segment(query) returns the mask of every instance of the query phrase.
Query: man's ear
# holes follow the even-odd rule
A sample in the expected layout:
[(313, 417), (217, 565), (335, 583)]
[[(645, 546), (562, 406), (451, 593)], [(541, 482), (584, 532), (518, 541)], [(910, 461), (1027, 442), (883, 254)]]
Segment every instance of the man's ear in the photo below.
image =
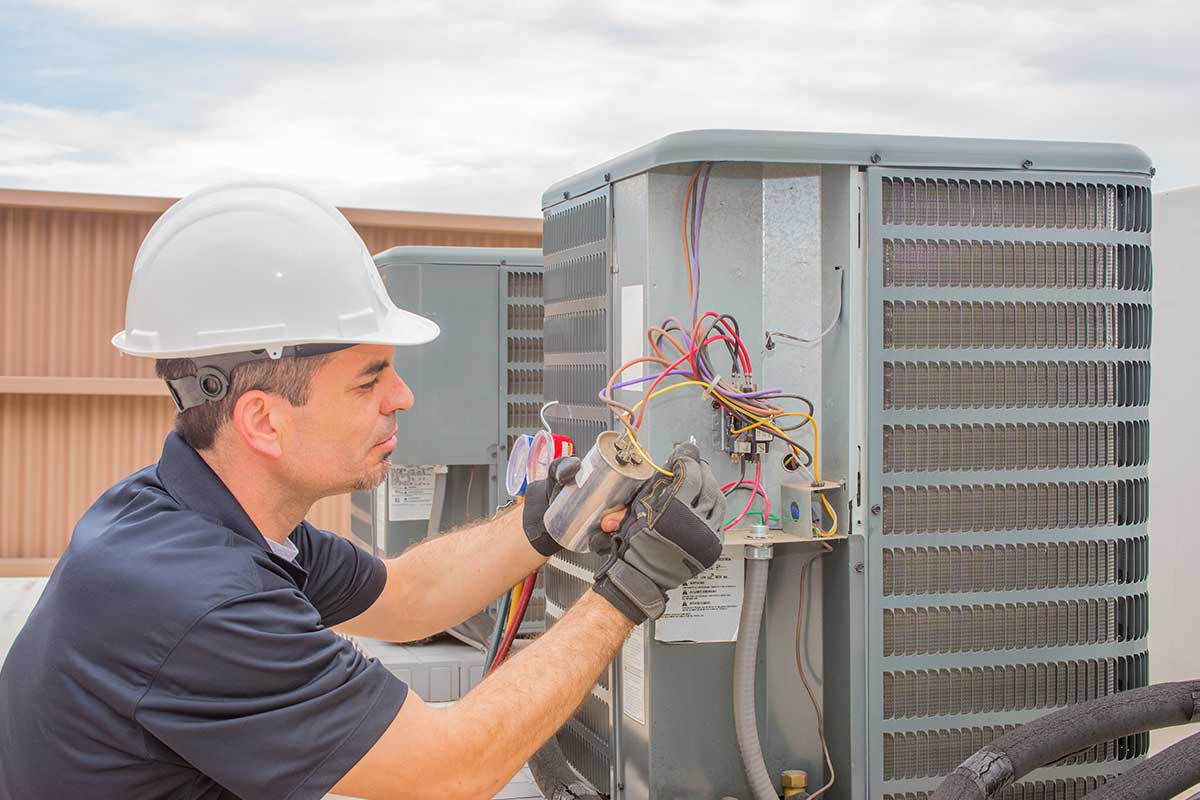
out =
[(244, 393), (235, 402), (231, 422), (238, 437), (253, 451), (269, 458), (277, 459), (282, 456), (282, 444), (280, 434), (272, 415), (277, 411), (277, 398), (261, 390), (252, 390)]

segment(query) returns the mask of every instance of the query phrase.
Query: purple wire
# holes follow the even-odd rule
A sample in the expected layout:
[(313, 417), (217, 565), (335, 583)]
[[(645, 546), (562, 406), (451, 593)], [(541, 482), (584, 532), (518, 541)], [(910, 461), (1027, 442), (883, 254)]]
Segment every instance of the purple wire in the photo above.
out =
[[(637, 384), (648, 382), (657, 379), (661, 373), (654, 373), (656, 374), (645, 377), (624, 381), (613, 385), (613, 389), (620, 389)], [(680, 370), (675, 370), (668, 373), (668, 375), (680, 375), (685, 376), (690, 373)]]

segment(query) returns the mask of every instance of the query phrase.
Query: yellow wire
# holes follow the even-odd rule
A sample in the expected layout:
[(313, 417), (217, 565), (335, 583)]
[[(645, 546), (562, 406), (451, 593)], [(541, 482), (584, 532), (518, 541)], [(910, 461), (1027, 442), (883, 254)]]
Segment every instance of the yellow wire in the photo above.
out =
[(504, 630), (508, 630), (512, 625), (515, 617), (523, 582), (517, 584), (511, 591), (510, 604), (506, 618)]
[(626, 429), (629, 441), (646, 462), (650, 464), (656, 471), (668, 477), (673, 477), (674, 473), (663, 468), (656, 463), (643, 449), (637, 439), (636, 433), (623, 416), (619, 418)]
[[(819, 430), (816, 422), (813, 417), (802, 412), (787, 412), (773, 416), (776, 418), (785, 416), (802, 417), (808, 420), (812, 425), (814, 443), (813, 448), (813, 476), (816, 482), (820, 483), (819, 459)], [(834, 523), (830, 531), (824, 532), (817, 528), (819, 538), (829, 538), (835, 536), (839, 528), (839, 520), (824, 492), (819, 493), (822, 502)], [(735, 435), (763, 426), (782, 435), (782, 431), (768, 419), (759, 419), (759, 421), (731, 432)], [(746, 414), (752, 418), (757, 418), (751, 414)]]
[[(814, 442), (813, 447), (813, 476), (816, 481), (820, 482), (819, 460), (819, 430), (815, 419), (810, 415), (800, 412), (786, 412), (767, 418), (762, 418), (739, 407), (739, 413), (757, 421), (747, 426), (731, 432), (736, 435), (761, 426), (765, 427), (784, 437), (784, 432), (777, 426), (773, 424), (772, 419), (780, 417), (805, 417), (812, 425)], [(663, 394), (688, 386), (701, 386), (708, 392), (713, 387), (708, 383), (692, 380), (686, 380), (657, 390), (633, 406), (634, 413), (643, 405)], [(637, 440), (636, 432), (622, 416), (620, 420), (627, 430), (630, 441), (640, 455), (660, 473), (670, 477), (673, 473), (657, 465), (642, 448)], [(824, 492), (819, 492), (821, 500), (831, 518), (835, 520), (833, 528), (827, 532), (819, 532), (820, 538), (829, 538), (835, 536), (839, 528), (837, 517)]]
[[(618, 418), (629, 435), (629, 442), (641, 457), (652, 467), (668, 477), (674, 477), (673, 471), (660, 468), (637, 441), (637, 432), (629, 425), (629, 421), (622, 416)], [(661, 389), (655, 391), (648, 397), (641, 399), (634, 406), (634, 412), (641, 408), (643, 403), (649, 403), (654, 398), (684, 386), (709, 386), (697, 380), (684, 380), (677, 384), (672, 384)]]

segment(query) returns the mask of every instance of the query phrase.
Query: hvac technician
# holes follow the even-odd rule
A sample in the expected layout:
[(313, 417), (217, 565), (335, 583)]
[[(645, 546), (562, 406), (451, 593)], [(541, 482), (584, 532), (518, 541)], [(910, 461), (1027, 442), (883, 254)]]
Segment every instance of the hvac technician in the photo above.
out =
[(435, 323), (393, 306), (362, 242), (339, 211), (289, 186), (242, 183), (202, 190), (173, 205), (152, 228), (138, 252), (128, 296), (126, 327), (112, 342), (126, 354), (153, 358), (181, 412), (157, 463), (114, 485), (87, 511), (0, 672), (0, 798), (318, 798), (330, 790), (361, 797), (487, 798), (499, 790), (580, 703), (635, 624), (662, 613), (665, 592), (716, 562), (724, 501), (693, 447), (672, 454), (673, 479), (658, 478), (603, 522), (617, 544), (594, 586), (552, 629), (509, 660), (451, 709), (431, 708), (385, 669), (332, 630), (402, 642), (430, 635), (469, 617), (540, 565), (558, 548), (542, 524), (542, 511), (579, 461), (556, 461), (552, 479), (531, 485), (523, 513), (511, 510), (382, 561), (302, 520), (318, 498), (379, 485), (396, 442), (394, 413), (412, 407), (413, 394), (391, 367), (393, 347), (426, 344), (439, 334)]

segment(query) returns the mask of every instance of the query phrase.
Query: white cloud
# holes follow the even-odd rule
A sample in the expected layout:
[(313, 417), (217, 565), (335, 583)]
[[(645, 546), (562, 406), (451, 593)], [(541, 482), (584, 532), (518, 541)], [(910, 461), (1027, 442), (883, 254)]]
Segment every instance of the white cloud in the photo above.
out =
[[(995, 4), (914, 0), (890, 4), (712, 3), (354, 3), (177, 3), (158, 0), (58, 0), (58, 5), (93, 21), (145, 36), (217, 36), (297, 50), (286, 58), (248, 63), (221, 63), (223, 79), (215, 96), (200, 86), (180, 86), (177, 106), (169, 93), (154, 100), (155, 115), (0, 105), (0, 181), (39, 188), (176, 194), (229, 175), (270, 174), (304, 181), (345, 205), (536, 215), (541, 193), (550, 183), (671, 131), (705, 126), (1132, 141), (1156, 157), (1161, 187), (1200, 182), (1187, 150), (1200, 124), (1195, 104), (1194, 13), (1182, 3), (1146, 2), (1131, 16), (1128, 4), (1093, 2)], [(155, 92), (152, 75), (143, 90)]]

